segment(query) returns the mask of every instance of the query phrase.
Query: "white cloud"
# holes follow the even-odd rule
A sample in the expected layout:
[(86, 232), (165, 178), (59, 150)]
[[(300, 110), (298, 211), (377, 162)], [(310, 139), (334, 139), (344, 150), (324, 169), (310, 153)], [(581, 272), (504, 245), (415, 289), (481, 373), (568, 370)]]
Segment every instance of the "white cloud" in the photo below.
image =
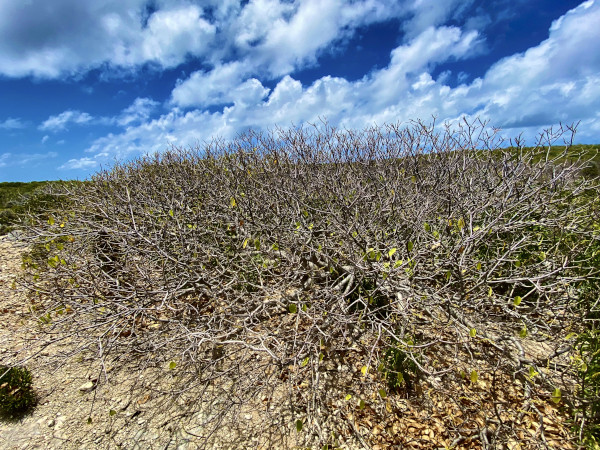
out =
[(49, 135), (44, 135), (41, 141), (42, 144), (46, 143), (48, 141), (49, 137)]
[(53, 159), (57, 157), (58, 153), (52, 151), (44, 153), (20, 153), (16, 154), (8, 152), (4, 153), (0, 155), (0, 167), (17, 166), (34, 166), (40, 163), (49, 159)]
[(173, 67), (183, 62), (188, 55), (201, 55), (211, 46), (215, 33), (215, 26), (203, 18), (204, 12), (199, 6), (185, 2), (175, 1), (162, 1), (158, 3), (159, 8), (147, 18), (143, 17), (147, 0), (126, 0), (106, 2), (92, 2), (76, 0), (53, 0), (51, 6), (45, 0), (6, 0), (0, 3), (0, 73), (11, 77), (34, 76), (52, 78), (83, 72), (107, 64), (111, 67), (132, 68), (143, 63), (154, 63), (164, 67)]
[(73, 110), (68, 110), (55, 116), (51, 116), (39, 126), (39, 130), (46, 130), (54, 132), (66, 130), (69, 123), (72, 123), (80, 125), (88, 123), (92, 121), (93, 117), (87, 113)]
[(16, 119), (10, 117), (0, 122), (0, 129), (10, 130), (21, 129), (26, 127), (25, 123), (20, 119)]
[(119, 117), (114, 120), (119, 126), (126, 126), (136, 122), (141, 122), (147, 120), (159, 104), (158, 102), (148, 98), (136, 98), (130, 106), (123, 110)]
[(86, 158), (72, 159), (68, 160), (66, 163), (58, 167), (60, 169), (81, 170), (82, 169), (95, 169), (99, 167), (98, 163), (95, 158), (84, 157)]
[(248, 127), (263, 129), (277, 125), (286, 126), (314, 121), (323, 116), (339, 126), (359, 128), (375, 123), (400, 122), (437, 115), (438, 119), (452, 121), (462, 116), (489, 118), (493, 125), (526, 132), (531, 136), (544, 127), (572, 117), (582, 118), (583, 138), (600, 133), (600, 113), (596, 110), (600, 100), (600, 55), (594, 49), (600, 37), (600, 2), (588, 2), (573, 10), (554, 23), (546, 40), (522, 54), (513, 55), (492, 66), (482, 78), (452, 88), (446, 85), (447, 73), (436, 80), (431, 77), (431, 70), (436, 64), (455, 59), (466, 58), (478, 44), (479, 35), (474, 31), (462, 31), (455, 27), (430, 27), (391, 52), (388, 66), (372, 72), (360, 80), (351, 82), (342, 78), (326, 76), (306, 86), (289, 75), (283, 76), (272, 91), (267, 91), (258, 80), (249, 77), (238, 64), (217, 65), (213, 71), (196, 73), (174, 88), (171, 104), (188, 107), (232, 103), (218, 111), (210, 113), (196, 108), (186, 112), (177, 107), (155, 119), (97, 139), (88, 149), (89, 157), (71, 160), (65, 167), (95, 167), (99, 163), (165, 149), (171, 144), (182, 146), (201, 144), (213, 137), (233, 138)]

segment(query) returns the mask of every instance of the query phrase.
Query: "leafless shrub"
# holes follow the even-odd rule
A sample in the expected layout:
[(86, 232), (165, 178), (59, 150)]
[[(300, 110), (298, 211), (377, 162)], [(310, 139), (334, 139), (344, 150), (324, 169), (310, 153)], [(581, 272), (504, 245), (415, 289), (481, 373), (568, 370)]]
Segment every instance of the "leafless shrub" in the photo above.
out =
[[(598, 248), (598, 199), (589, 193), (598, 183), (576, 176), (584, 161), (564, 166), (546, 156), (546, 147), (575, 129), (562, 129), (542, 135), (534, 152), (525, 153), (518, 138), (515, 150), (504, 151), (498, 134), (481, 122), (463, 122), (456, 127), (437, 128), (419, 121), (407, 128), (392, 124), (359, 132), (332, 128), (327, 123), (266, 134), (249, 132), (230, 144), (216, 140), (202, 149), (170, 151), (113, 167), (94, 176), (90, 183), (65, 189), (71, 206), (29, 230), (29, 238), (42, 251), (26, 260), (29, 286), (46, 298), (42, 316), (47, 333), (69, 332), (79, 345), (72, 351), (93, 350), (102, 363), (109, 358), (145, 358), (163, 366), (172, 362), (198, 386), (211, 386), (219, 380), (230, 401), (222, 411), (241, 408), (264, 396), (287, 406), (292, 421), (302, 420), (305, 443), (329, 441), (325, 419), (345, 393), (358, 397), (387, 383), (388, 393), (409, 392), (420, 377), (442, 380), (461, 369), (453, 355), (468, 353), (473, 340), (487, 345), (503, 373), (522, 377), (527, 368), (546, 364), (563, 351), (565, 326), (574, 326), (590, 307), (582, 304), (578, 286), (598, 279), (598, 269), (587, 256), (589, 248)], [(519, 336), (549, 340), (556, 348), (536, 362), (519, 359)]]

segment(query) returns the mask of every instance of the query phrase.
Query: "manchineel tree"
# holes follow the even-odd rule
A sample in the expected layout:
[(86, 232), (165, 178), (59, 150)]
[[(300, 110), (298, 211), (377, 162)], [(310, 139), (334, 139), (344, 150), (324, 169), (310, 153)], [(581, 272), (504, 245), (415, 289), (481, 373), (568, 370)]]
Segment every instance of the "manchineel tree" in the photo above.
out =
[[(464, 121), (453, 127), (415, 122), (411, 126), (387, 125), (358, 131), (337, 129), (325, 123), (266, 133), (250, 131), (232, 142), (214, 141), (203, 148), (177, 149), (127, 162), (97, 173), (86, 185), (59, 186), (52, 194), (69, 197), (69, 207), (35, 219), (24, 237), (35, 249), (23, 259), (28, 274), (23, 281), (42, 297), (44, 307), (36, 312), (49, 336), (67, 331), (79, 349), (93, 350), (103, 365), (128, 360), (169, 368), (179, 376), (173, 395), (201, 385), (206, 396), (222, 398), (205, 427), (218, 426), (218, 418), (250, 408), (267, 408), (258, 399), (267, 398), (297, 432), (299, 445), (336, 445), (336, 436), (352, 435), (364, 442), (380, 442), (377, 433), (359, 432), (349, 418), (368, 413), (383, 421), (402, 415), (401, 399), (421, 399), (418, 407), (431, 410), (439, 398), (461, 413), (461, 423), (445, 430), (447, 442), (456, 444), (472, 438), (488, 446), (522, 440), (513, 418), (521, 414), (543, 415), (539, 401), (576, 411), (575, 428), (598, 417), (598, 388), (575, 389), (569, 382), (577, 372), (567, 357), (576, 355), (583, 365), (588, 356), (576, 336), (597, 336), (600, 239), (598, 179), (579, 175), (591, 156), (570, 150), (574, 127), (547, 130), (528, 152), (518, 137), (507, 150), (497, 131), (478, 121)], [(517, 404), (490, 399), (484, 395), (509, 388), (516, 392)], [(406, 434), (392, 432), (387, 443), (402, 444)], [(558, 155), (552, 145), (563, 139), (564, 151)], [(478, 395), (464, 395), (484, 383)]]

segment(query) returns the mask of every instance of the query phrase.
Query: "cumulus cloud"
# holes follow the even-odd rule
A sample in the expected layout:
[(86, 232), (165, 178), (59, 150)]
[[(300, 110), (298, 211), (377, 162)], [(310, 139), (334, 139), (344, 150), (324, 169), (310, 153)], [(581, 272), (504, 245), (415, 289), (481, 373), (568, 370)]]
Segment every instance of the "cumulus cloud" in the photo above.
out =
[(77, 0), (54, 0), (51, 4), (42, 0), (7, 0), (0, 3), (0, 72), (7, 76), (16, 77), (31, 75), (39, 77), (53, 78), (84, 71), (107, 64), (117, 67), (132, 67), (146, 63), (154, 63), (164, 67), (172, 67), (182, 63), (189, 54), (200, 55), (209, 47), (215, 34), (215, 26), (203, 18), (204, 11), (197, 5), (176, 1), (164, 1), (159, 3), (159, 8), (148, 17), (144, 17), (147, 2), (143, 0), (124, 0), (117, 2), (84, 2)]
[(172, 91), (171, 100), (172, 104), (183, 107), (207, 107), (213, 105), (220, 105), (232, 103), (237, 104), (255, 104), (262, 100), (269, 93), (269, 89), (264, 87), (260, 81), (255, 78), (243, 80), (244, 71), (240, 69), (240, 63), (233, 63), (219, 66), (208, 72), (195, 72), (186, 80), (178, 84)]
[[(256, 72), (264, 71), (272, 76), (281, 76), (306, 65), (315, 64), (320, 54), (344, 42), (362, 27), (396, 18), (416, 16), (431, 9), (430, 4), (414, 7), (409, 0), (357, 0), (350, 2), (331, 0), (253, 0), (249, 2), (208, 0), (201, 2), (177, 0), (164, 0), (153, 2), (153, 9), (149, 11), (147, 0), (124, 0), (117, 2), (84, 2), (77, 0), (53, 0), (51, 5), (42, 0), (4, 0), (0, 5), (0, 73), (12, 77), (32, 76), (54, 78), (83, 73), (100, 67), (117, 72), (150, 63), (165, 68), (175, 67), (191, 57), (199, 59), (205, 64), (216, 66), (233, 58), (242, 60)], [(434, 25), (450, 12), (446, 8), (436, 13), (436, 20), (422, 23)]]
[(127, 126), (133, 123), (147, 120), (159, 104), (159, 102), (149, 98), (136, 98), (130, 106), (123, 110), (119, 117), (114, 120), (119, 126)]
[[(87, 151), (91, 156), (72, 160), (63, 167), (94, 167), (113, 158), (122, 158), (165, 149), (171, 144), (182, 146), (201, 144), (213, 137), (233, 138), (248, 127), (269, 128), (276, 124), (284, 126), (314, 121), (323, 116), (342, 126), (361, 128), (374, 123), (399, 122), (436, 115), (439, 120), (453, 121), (463, 116), (489, 118), (494, 126), (532, 133), (570, 117), (580, 117), (587, 133), (600, 133), (600, 113), (596, 110), (600, 100), (600, 55), (595, 49), (600, 33), (597, 25), (600, 21), (600, 2), (588, 0), (553, 23), (547, 39), (523, 53), (510, 56), (494, 64), (482, 78), (452, 88), (446, 84), (447, 73), (435, 79), (430, 75), (437, 64), (468, 57), (479, 44), (480, 36), (477, 31), (445, 26), (429, 26), (391, 52), (388, 65), (372, 72), (356, 82), (337, 77), (325, 76), (306, 86), (289, 74), (282, 76), (272, 90), (265, 89), (259, 80), (251, 77), (241, 64), (235, 63), (216, 65), (212, 71), (197, 72), (174, 88), (171, 97), (171, 110), (161, 116), (95, 140)], [(269, 41), (267, 35), (260, 37), (251, 28), (246, 42), (258, 39), (254, 45)], [(204, 107), (217, 104), (226, 105), (209, 113)]]
[(67, 110), (55, 116), (51, 116), (42, 123), (39, 127), (40, 130), (55, 132), (60, 131), (67, 130), (68, 124), (73, 123), (79, 125), (88, 123), (92, 121), (93, 117), (87, 113), (74, 110)]
[(25, 123), (20, 119), (16, 118), (12, 118), (10, 117), (1, 122), (0, 120), (0, 129), (8, 130), (12, 130), (21, 129), (26, 127)]

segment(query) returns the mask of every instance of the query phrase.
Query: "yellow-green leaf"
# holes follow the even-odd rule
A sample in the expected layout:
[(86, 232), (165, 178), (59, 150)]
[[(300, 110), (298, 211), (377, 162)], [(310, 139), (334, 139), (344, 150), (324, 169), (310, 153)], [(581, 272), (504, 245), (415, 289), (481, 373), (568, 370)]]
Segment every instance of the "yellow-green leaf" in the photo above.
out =
[(558, 404), (561, 400), (562, 394), (561, 396), (561, 391), (559, 388), (555, 388), (552, 394), (551, 400), (555, 403)]
[(170, 215), (168, 216), (174, 217), (174, 212), (171, 208), (171, 210), (169, 210), (168, 214)]
[(365, 375), (367, 374), (369, 369), (368, 366), (363, 366), (361, 369), (361, 373), (363, 376), (367, 376)]
[(470, 337), (474, 338), (476, 336), (477, 330), (475, 328), (471, 328), (469, 333)]
[(293, 314), (295, 314), (297, 312), (297, 308), (296, 304), (290, 303), (288, 307), (289, 312)]
[(175, 369), (177, 364), (176, 363), (175, 361), (171, 361), (169, 364), (169, 370), (173, 370)]
[(527, 335), (527, 328), (525, 324), (522, 329), (519, 331), (519, 335), (521, 338), (525, 338)]
[(388, 257), (390, 257), (390, 258), (396, 253), (397, 249), (398, 248), (393, 248), (391, 249), (390, 249), (388, 253)]
[(424, 222), (424, 227), (425, 231), (430, 232), (431, 230), (431, 229), (430, 225), (426, 222), (425, 224)]
[(359, 400), (358, 405), (360, 410), (363, 410), (365, 407), (366, 406), (364, 400), (360, 399), (362, 400)]
[(298, 432), (302, 431), (303, 425), (303, 423), (301, 419), (297, 419), (295, 423), (297, 432)]
[(413, 250), (414, 245), (412, 241), (409, 241), (407, 245), (407, 248), (409, 252)]
[(384, 399), (387, 397), (387, 394), (385, 390), (380, 388), (378, 392), (381, 398)]
[(55, 221), (53, 217), (51, 215), (48, 220), (48, 224), (50, 225), (54, 225)]
[(244, 250), (247, 246), (249, 242), (249, 238), (246, 238), (243, 243), (242, 247)]
[(457, 225), (459, 229), (460, 229), (464, 228), (465, 224), (465, 223), (462, 217), (458, 220), (458, 221)]
[(348, 394), (345, 396), (345, 400), (347, 401), (351, 399), (352, 397), (352, 395)]
[(481, 262), (478, 262), (476, 266), (477, 268), (477, 270), (481, 270), (482, 268)]
[(305, 367), (308, 363), (309, 361), (309, 357), (307, 357), (302, 361), (301, 366), (301, 367)]
[(112, 409), (109, 411), (109, 416), (112, 416), (116, 415), (116, 411)]
[(519, 306), (522, 300), (523, 299), (519, 296), (516, 296), (513, 301), (513, 303), (515, 306)]
[(236, 202), (234, 198), (232, 196), (230, 199), (230, 204), (231, 208), (234, 208), (236, 206)]
[(470, 375), (470, 379), (472, 383), (476, 383), (478, 380), (478, 374), (476, 370), (472, 370)]

